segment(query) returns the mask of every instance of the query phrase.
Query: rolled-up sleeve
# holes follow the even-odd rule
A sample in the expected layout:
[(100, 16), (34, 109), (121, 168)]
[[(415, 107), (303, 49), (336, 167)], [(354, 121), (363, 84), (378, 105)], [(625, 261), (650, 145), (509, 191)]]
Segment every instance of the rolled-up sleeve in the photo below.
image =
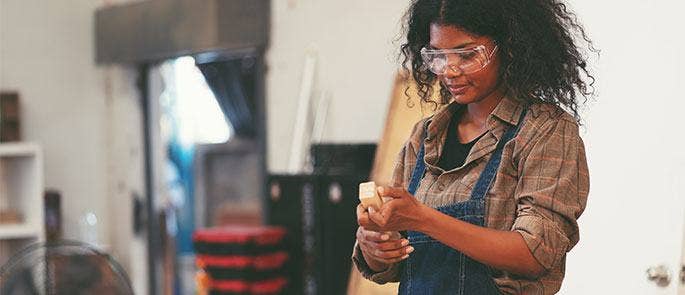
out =
[(577, 220), (585, 208), (589, 189), (589, 177), (584, 145), (578, 131), (578, 126), (574, 121), (560, 119), (555, 121), (548, 121), (540, 127), (535, 140), (531, 141), (530, 152), (519, 161), (519, 180), (516, 192), (517, 214), (512, 229), (520, 233), (536, 260), (548, 271), (565, 259), (565, 255), (579, 240), (579, 234)]
[(364, 278), (379, 284), (384, 284), (390, 282), (399, 282), (401, 263), (396, 263), (392, 264), (385, 270), (380, 272), (376, 272), (371, 269), (366, 262), (360, 248), (356, 242), (353, 252), (352, 259), (355, 265)]

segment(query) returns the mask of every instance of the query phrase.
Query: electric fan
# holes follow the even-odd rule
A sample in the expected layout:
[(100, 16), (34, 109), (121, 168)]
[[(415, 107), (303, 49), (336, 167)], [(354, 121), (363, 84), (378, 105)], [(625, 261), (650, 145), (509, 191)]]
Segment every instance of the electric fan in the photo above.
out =
[(53, 242), (39, 243), (28, 246), (11, 257), (8, 262), (0, 267), (0, 294), (7, 295), (78, 295), (82, 294), (113, 295), (131, 295), (133, 292), (128, 278), (120, 265), (108, 255), (85, 243), (69, 240)]

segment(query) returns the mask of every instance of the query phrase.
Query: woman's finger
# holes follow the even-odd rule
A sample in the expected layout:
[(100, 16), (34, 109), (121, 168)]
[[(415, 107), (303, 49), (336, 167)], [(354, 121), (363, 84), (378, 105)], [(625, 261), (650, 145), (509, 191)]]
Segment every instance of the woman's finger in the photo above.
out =
[(360, 225), (360, 227), (358, 227), (356, 234), (356, 239), (359, 241), (364, 240), (364, 236), (363, 229)]
[(405, 248), (409, 245), (409, 241), (405, 239), (397, 240), (393, 240), (385, 242), (375, 242), (362, 239), (363, 240), (359, 240), (360, 245), (362, 244), (365, 246), (374, 250), (389, 251), (399, 250)]
[[(393, 252), (382, 254), (386, 251), (378, 251), (373, 247), (375, 247), (373, 242), (371, 242), (360, 240), (359, 245), (362, 251), (367, 258), (375, 260), (385, 264), (390, 264), (394, 263), (399, 262), (409, 257), (409, 254), (406, 252), (412, 252), (407, 249), (412, 246), (405, 246), (404, 248), (396, 250)], [(381, 255), (376, 255), (377, 253), (381, 253)]]
[(361, 204), (359, 205), (358, 205), (356, 210), (357, 220), (359, 224), (363, 219), (368, 219), (368, 214)]
[(366, 229), (378, 229), (378, 226), (369, 218), (369, 214), (367, 212), (363, 212), (363, 213), (357, 216), (357, 221), (358, 225)]
[(382, 231), (380, 227), (368, 218), (364, 218), (360, 220), (358, 220), (359, 225), (366, 231), (379, 232), (381, 232)]
[(365, 254), (370, 256), (375, 259), (379, 260), (384, 259), (393, 259), (400, 258), (403, 256), (407, 255), (413, 251), (413, 246), (405, 246), (398, 249), (388, 250), (390, 251), (384, 251), (378, 248), (378, 244), (372, 242), (364, 241), (360, 241), (359, 245), (361, 249)]
[(357, 216), (357, 222), (359, 226), (363, 227), (367, 226), (370, 221), (368, 215)]
[(375, 253), (376, 249), (374, 243), (369, 241), (361, 240), (360, 242), (359, 240), (359, 245), (363, 252), (368, 253), (366, 254), (371, 254)]
[[(380, 212), (372, 211), (374, 212), (369, 212), (367, 215), (369, 219), (369, 220), (382, 227), (385, 226), (387, 221), (384, 215), (383, 216)], [(385, 211), (388, 209), (384, 210)]]
[(391, 234), (384, 232), (371, 231), (365, 228), (362, 228), (363, 232), (364, 240), (370, 241), (373, 242), (382, 242), (389, 241), (391, 238)]
[(398, 240), (393, 240), (386, 242), (377, 242), (376, 245), (377, 248), (383, 251), (388, 251), (400, 249), (405, 247), (409, 245), (409, 241), (405, 239), (400, 239)]
[(401, 257), (405, 255), (407, 255), (414, 251), (414, 249), (412, 246), (408, 246), (400, 249), (387, 251), (383, 251), (379, 249), (375, 249), (371, 254), (374, 256), (384, 259), (392, 259)]
[(410, 195), (404, 188), (396, 187), (385, 186), (381, 186), (377, 188), (378, 195), (382, 197), (400, 198), (405, 197)]
[(401, 232), (395, 231), (388, 231), (390, 232), (385, 232), (388, 233), (390, 235), (390, 239), (393, 240), (395, 240), (405, 238), (399, 233)]
[(356, 209), (356, 213), (358, 217), (364, 215), (366, 213), (366, 209), (361, 205), (363, 204), (359, 204)]

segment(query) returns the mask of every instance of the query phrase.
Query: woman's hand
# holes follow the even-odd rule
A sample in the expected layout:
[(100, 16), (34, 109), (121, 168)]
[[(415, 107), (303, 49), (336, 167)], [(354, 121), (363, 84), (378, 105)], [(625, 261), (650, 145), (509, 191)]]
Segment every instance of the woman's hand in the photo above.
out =
[(425, 215), (429, 214), (429, 208), (420, 202), (413, 196), (403, 188), (383, 187), (379, 187), (378, 192), (381, 197), (390, 197), (392, 199), (384, 203), (378, 212), (370, 208), (369, 211), (369, 220), (373, 223), (371, 229), (379, 231), (402, 231), (407, 230), (420, 231), (427, 219)]
[(401, 237), (398, 232), (382, 233), (366, 230), (362, 227), (359, 227), (357, 233), (357, 241), (365, 260), (371, 269), (377, 272), (386, 270), (391, 264), (399, 262), (409, 257), (409, 253), (413, 252), (413, 247), (409, 246), (409, 241)]
[(378, 228), (369, 220), (368, 213), (360, 204), (357, 208), (357, 216), (360, 226), (357, 231), (357, 241), (365, 260), (370, 268), (374, 271), (379, 272), (387, 269), (392, 264), (403, 260), (407, 258), (409, 253), (413, 251), (413, 247), (409, 246), (409, 241), (405, 239), (397, 232), (381, 232), (365, 229), (364, 225)]
[[(370, 208), (368, 213), (360, 216), (358, 211), (358, 222), (364, 229), (379, 232), (411, 230), (421, 232), (429, 236), (477, 261), (498, 269), (534, 278), (541, 276), (546, 270), (533, 256), (521, 234), (517, 232), (496, 230), (471, 224), (440, 212), (422, 204), (405, 190), (401, 188), (379, 187), (378, 192), (381, 197), (392, 197), (390, 201), (385, 202), (377, 212)], [(388, 265), (372, 266), (363, 249), (364, 256), (371, 268), (377, 271), (386, 269)], [(396, 251), (393, 255), (400, 255)]]

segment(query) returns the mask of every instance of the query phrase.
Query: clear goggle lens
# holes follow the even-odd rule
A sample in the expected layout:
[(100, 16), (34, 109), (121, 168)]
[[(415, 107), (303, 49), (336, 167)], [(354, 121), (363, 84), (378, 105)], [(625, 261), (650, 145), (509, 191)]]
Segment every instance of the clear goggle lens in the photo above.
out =
[(497, 49), (496, 45), (490, 53), (483, 44), (475, 47), (464, 49), (429, 49), (424, 47), (421, 51), (421, 55), (424, 66), (426, 69), (437, 75), (445, 75), (449, 69), (455, 72), (466, 74), (471, 74), (480, 71), (488, 65)]

